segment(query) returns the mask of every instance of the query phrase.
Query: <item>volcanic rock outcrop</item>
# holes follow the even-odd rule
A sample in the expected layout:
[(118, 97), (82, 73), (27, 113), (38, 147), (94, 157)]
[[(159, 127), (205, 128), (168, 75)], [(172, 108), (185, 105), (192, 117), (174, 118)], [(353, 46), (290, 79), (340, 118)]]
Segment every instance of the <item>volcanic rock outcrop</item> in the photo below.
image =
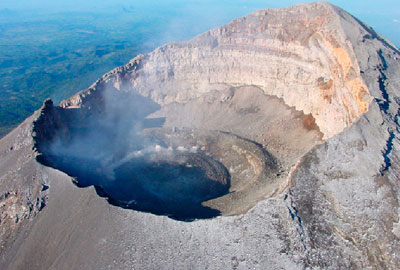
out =
[(1, 269), (8, 269), (248, 269), (400, 269), (399, 181), (400, 51), (371, 28), (336, 6), (323, 2), (279, 9), (261, 10), (198, 36), (187, 42), (168, 44), (144, 55), (137, 56), (126, 65), (110, 71), (88, 88), (56, 106), (49, 100), (33, 115), (0, 141), (0, 209)]

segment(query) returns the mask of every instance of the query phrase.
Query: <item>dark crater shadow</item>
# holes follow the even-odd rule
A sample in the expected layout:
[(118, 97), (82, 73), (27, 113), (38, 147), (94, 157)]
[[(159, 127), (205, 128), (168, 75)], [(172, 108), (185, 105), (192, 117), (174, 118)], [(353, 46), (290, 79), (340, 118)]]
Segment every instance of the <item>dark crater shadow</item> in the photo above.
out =
[[(36, 148), (38, 153), (37, 160), (43, 164), (62, 171), (73, 177), (75, 184), (80, 187), (94, 186), (99, 195), (106, 198), (111, 204), (125, 208), (148, 212), (159, 215), (165, 215), (177, 220), (188, 221), (215, 217), (221, 215), (220, 211), (202, 205), (202, 202), (228, 194), (230, 186), (230, 175), (224, 165), (209, 155), (201, 151), (180, 150), (169, 148), (162, 142), (142, 135), (141, 130), (162, 126), (164, 119), (146, 119), (148, 115), (159, 109), (159, 105), (142, 96), (104, 88), (100, 99), (88, 106), (77, 109), (65, 109), (54, 106), (51, 101), (46, 101), (41, 115), (34, 124)], [(97, 108), (94, 104), (99, 104)]]
[(69, 175), (74, 177), (76, 186), (85, 187), (94, 185), (98, 194), (106, 198), (111, 204), (125, 208), (148, 212), (159, 215), (165, 215), (177, 220), (190, 221), (197, 219), (213, 218), (220, 215), (220, 211), (203, 206), (202, 202), (227, 194), (230, 186), (230, 177), (228, 171), (221, 163), (202, 153), (176, 153), (160, 154), (153, 153), (140, 157), (135, 157), (120, 164), (104, 168), (100, 161), (94, 160), (84, 160), (76, 157), (60, 156), (45, 156), (48, 165), (65, 172)]

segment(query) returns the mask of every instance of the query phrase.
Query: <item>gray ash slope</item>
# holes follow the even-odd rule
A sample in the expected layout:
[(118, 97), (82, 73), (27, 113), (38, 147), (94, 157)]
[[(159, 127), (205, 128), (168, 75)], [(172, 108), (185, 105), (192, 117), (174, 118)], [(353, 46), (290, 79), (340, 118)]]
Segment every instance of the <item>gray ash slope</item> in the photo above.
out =
[[(79, 93), (59, 106), (46, 102), (42, 108), (0, 141), (1, 269), (308, 269), (399, 269), (399, 179), (400, 55), (398, 49), (370, 28), (344, 11), (327, 3), (313, 3), (275, 10), (263, 10), (201, 35), (186, 43), (168, 44), (148, 54), (136, 57), (129, 63), (106, 74), (88, 89)], [(56, 140), (68, 146), (82, 130), (89, 130), (90, 124), (110, 108), (106, 98), (109, 91), (120, 94), (134, 92), (155, 104), (153, 110), (143, 123), (162, 119), (162, 129), (191, 130), (181, 134), (187, 146), (198, 146), (221, 162), (230, 172), (230, 193), (203, 203), (222, 212), (222, 216), (190, 222), (184, 222), (153, 214), (126, 209), (110, 204), (97, 194), (94, 187), (77, 188), (66, 173), (43, 165), (37, 161)], [(126, 127), (126, 116), (135, 113), (128, 103), (112, 120)], [(175, 143), (169, 132), (160, 132), (166, 146), (179, 147), (182, 141)], [(119, 129), (111, 138), (131, 138), (133, 129)], [(210, 136), (216, 129), (228, 137)], [(109, 145), (117, 147), (120, 140), (113, 140)], [(109, 130), (105, 123), (99, 131)], [(113, 148), (112, 154), (118, 156), (120, 152)], [(139, 130), (134, 122), (134, 134)]]

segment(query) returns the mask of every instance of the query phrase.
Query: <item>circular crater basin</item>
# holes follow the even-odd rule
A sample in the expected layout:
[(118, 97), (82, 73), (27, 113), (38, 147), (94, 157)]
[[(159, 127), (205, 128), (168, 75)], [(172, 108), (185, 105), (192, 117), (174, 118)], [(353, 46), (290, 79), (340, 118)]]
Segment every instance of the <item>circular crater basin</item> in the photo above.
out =
[[(276, 174), (276, 162), (272, 156), (255, 143), (225, 132), (180, 128), (150, 128), (142, 131), (136, 137), (135, 149), (120, 149), (114, 152), (104, 151), (105, 145), (97, 145), (90, 151), (76, 151), (84, 145), (80, 139), (78, 146), (74, 145), (77, 141), (69, 136), (67, 141), (58, 136), (57, 144), (52, 143), (50, 148), (44, 150), (40, 158), (40, 162), (65, 172), (73, 177), (75, 184), (81, 187), (94, 186), (99, 195), (106, 198), (112, 204), (120, 207), (142, 211), (160, 215), (165, 215), (177, 220), (188, 221), (211, 218), (221, 215), (237, 214), (236, 210), (243, 205), (248, 207), (248, 199), (254, 191), (266, 185)], [(139, 136), (144, 143), (141, 148), (137, 148), (137, 141)], [(98, 134), (98, 142), (107, 142), (99, 139), (102, 134)]]
[(60, 170), (73, 177), (75, 183), (81, 187), (94, 186), (98, 194), (117, 206), (171, 217), (178, 220), (188, 221), (215, 217), (221, 215), (233, 215), (245, 213), (258, 202), (279, 192), (288, 179), (290, 166), (312, 147), (321, 135), (317, 130), (304, 125), (304, 115), (288, 107), (281, 100), (265, 95), (257, 87), (241, 87), (210, 92), (199, 98), (184, 104), (174, 103), (161, 107), (150, 99), (134, 93), (115, 91), (109, 88), (91, 98), (90, 106), (62, 108), (53, 106), (51, 102), (45, 103), (41, 116), (35, 123), (35, 146), (38, 152), (37, 160), (44, 164)]

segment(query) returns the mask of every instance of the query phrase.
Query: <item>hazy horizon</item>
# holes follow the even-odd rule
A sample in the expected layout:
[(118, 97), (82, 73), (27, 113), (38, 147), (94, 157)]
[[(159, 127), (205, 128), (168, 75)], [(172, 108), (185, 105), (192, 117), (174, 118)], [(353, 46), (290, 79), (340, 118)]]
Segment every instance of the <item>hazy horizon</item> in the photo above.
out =
[[(143, 2), (134, 0), (80, 0), (82, 1), (73, 0), (66, 2), (56, 2), (49, 0), (39, 0), (35, 1), (21, 0), (17, 2), (9, 0), (3, 0), (0, 4), (0, 16), (2, 11), (7, 15), (8, 9), (16, 12), (27, 11), (35, 13), (83, 12), (100, 13), (108, 13), (129, 12), (136, 16), (142, 16), (149, 19), (160, 14), (167, 15), (171, 18), (181, 19), (182, 16), (185, 17), (185, 27), (196, 27), (200, 31), (205, 31), (206, 27), (215, 27), (219, 25), (224, 24), (237, 17), (243, 16), (253, 11), (264, 8), (274, 8), (285, 7), (301, 3), (315, 1), (284, 0), (279, 2), (266, 0), (267, 1), (255, 0), (251, 1), (237, 0), (230, 1), (222, 0), (218, 1), (208, 0), (176, 0), (168, 1), (164, 0)], [(378, 32), (393, 42), (396, 46), (400, 47), (400, 5), (398, 1), (392, 0), (374, 1), (370, 0), (362, 1), (353, 1), (335, 0), (329, 2), (342, 8), (374, 28)], [(26, 16), (25, 20), (31, 19)]]

